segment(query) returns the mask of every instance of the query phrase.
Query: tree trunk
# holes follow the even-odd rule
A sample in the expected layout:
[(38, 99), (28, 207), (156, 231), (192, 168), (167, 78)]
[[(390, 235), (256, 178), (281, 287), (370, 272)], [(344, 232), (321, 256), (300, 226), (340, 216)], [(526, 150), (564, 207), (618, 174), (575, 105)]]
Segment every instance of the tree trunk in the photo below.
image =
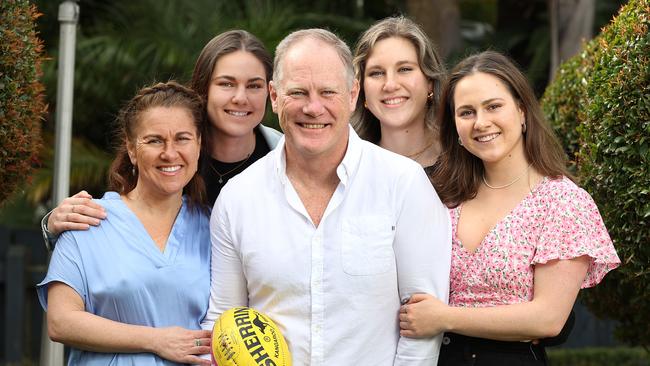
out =
[(408, 15), (417, 23), (418, 23), (430, 38), (442, 57), (445, 61), (451, 53), (460, 49), (461, 45), (460, 24), (460, 12), (457, 0), (407, 0), (406, 2)]
[(561, 63), (579, 52), (582, 46), (582, 41), (587, 41), (593, 37), (593, 28), (595, 13), (595, 0), (548, 0), (551, 26), (551, 56), (550, 79), (551, 81), (557, 69)]

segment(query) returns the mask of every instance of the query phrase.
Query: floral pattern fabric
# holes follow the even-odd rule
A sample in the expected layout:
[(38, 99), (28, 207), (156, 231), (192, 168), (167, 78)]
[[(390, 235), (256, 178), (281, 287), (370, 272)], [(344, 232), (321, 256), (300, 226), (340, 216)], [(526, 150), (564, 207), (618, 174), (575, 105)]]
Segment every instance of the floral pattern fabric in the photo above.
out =
[(452, 225), (452, 257), (450, 281), (450, 306), (484, 307), (511, 304), (531, 301), (533, 297), (534, 269), (536, 264), (543, 264), (556, 259), (570, 259), (586, 255), (590, 257), (590, 264), (581, 288), (592, 287), (601, 281), (607, 272), (617, 267), (620, 262), (596, 205), (590, 195), (567, 178), (553, 179), (545, 177), (509, 214), (498, 222), (487, 234), (473, 253), (464, 248), (457, 236), (457, 226), (463, 205), (450, 210)]

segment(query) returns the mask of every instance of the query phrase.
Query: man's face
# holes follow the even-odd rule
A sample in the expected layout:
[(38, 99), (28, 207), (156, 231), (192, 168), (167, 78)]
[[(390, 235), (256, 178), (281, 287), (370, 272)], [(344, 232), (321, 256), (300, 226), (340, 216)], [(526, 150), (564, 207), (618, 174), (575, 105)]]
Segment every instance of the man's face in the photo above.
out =
[(342, 61), (333, 47), (321, 41), (307, 38), (297, 42), (288, 49), (280, 65), (282, 79), (271, 82), (270, 89), (273, 111), (278, 114), (281, 128), (285, 134), (287, 158), (313, 159), (325, 157), (340, 161), (344, 155), (347, 147), (349, 118), (354, 108), (358, 94), (358, 84), (355, 79), (352, 88), (348, 88), (345, 68)]

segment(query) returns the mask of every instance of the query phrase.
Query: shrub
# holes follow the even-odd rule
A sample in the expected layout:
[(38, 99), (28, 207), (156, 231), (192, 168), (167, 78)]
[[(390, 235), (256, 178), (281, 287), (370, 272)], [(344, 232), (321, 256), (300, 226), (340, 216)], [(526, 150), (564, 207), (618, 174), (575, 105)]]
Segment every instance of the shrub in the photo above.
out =
[(42, 42), (37, 38), (34, 21), (40, 15), (27, 0), (5, 0), (0, 3), (0, 166), (0, 181), (2, 185), (0, 192), (0, 203), (16, 190), (19, 184), (27, 179), (37, 163), (37, 158), (41, 143), (41, 119), (45, 111), (42, 84), (38, 81), (41, 74), (40, 64), (41, 60)]
[(617, 348), (589, 348), (548, 350), (549, 362), (554, 366), (608, 366), (612, 365), (621, 366), (650, 366), (650, 354), (646, 351), (640, 348), (636, 348), (616, 347)]
[(577, 56), (572, 58), (561, 65), (556, 74), (555, 80), (546, 90), (542, 99), (542, 106), (546, 116), (550, 120), (566, 151), (574, 171), (580, 144), (577, 129), (578, 121), (585, 120), (586, 111), (580, 108), (581, 98), (584, 92), (584, 86), (586, 82), (584, 76), (590, 72), (593, 64), (592, 58), (595, 47), (591, 43)]
[(548, 87), (542, 100), (546, 114), (574, 156), (578, 177), (597, 203), (623, 263), (622, 267), (607, 276), (599, 286), (583, 293), (585, 303), (596, 315), (614, 318), (621, 322), (615, 333), (620, 339), (634, 345), (650, 345), (650, 232), (650, 35), (648, 31), (650, 23), (650, 0), (631, 0), (599, 36), (586, 45), (583, 52), (563, 65), (557, 73), (555, 82)]

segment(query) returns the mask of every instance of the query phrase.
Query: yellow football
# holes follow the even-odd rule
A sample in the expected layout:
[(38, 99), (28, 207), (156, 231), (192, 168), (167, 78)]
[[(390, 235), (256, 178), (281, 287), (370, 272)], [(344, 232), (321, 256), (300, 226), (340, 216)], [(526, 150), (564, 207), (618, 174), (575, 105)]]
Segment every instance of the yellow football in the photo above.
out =
[(291, 358), (286, 341), (275, 323), (265, 315), (251, 308), (245, 307), (236, 307), (224, 312), (215, 323), (212, 333), (212, 348), (213, 358), (219, 366), (291, 366)]

